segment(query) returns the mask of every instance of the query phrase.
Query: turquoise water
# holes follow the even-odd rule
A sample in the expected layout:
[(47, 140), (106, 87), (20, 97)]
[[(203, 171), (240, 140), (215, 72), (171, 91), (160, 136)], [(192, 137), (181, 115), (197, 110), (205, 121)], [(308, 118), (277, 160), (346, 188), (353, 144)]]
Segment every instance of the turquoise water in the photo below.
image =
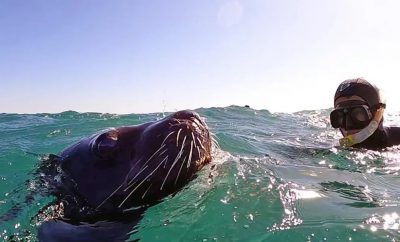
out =
[[(151, 241), (400, 241), (400, 147), (395, 147), (380, 151), (334, 149), (333, 144), (340, 135), (329, 126), (328, 118), (329, 110), (306, 111), (289, 114), (232, 106), (225, 108), (196, 109), (206, 121), (211, 131), (216, 135), (220, 148), (214, 151), (214, 169), (209, 165), (202, 170), (197, 178), (175, 196), (166, 198), (163, 202), (148, 209), (136, 228), (137, 232), (131, 235), (131, 240)], [(14, 204), (23, 203), (26, 193), (35, 192), (34, 202), (23, 207), (16, 217), (6, 222), (0, 222), (0, 241), (35, 241), (37, 227), (41, 220), (35, 215), (53, 199), (41, 194), (37, 189), (34, 174), (42, 156), (51, 153), (56, 154), (69, 145), (84, 137), (106, 128), (127, 125), (133, 125), (162, 118), (164, 113), (119, 115), (92, 113), (65, 112), (58, 114), (37, 114), (33, 115), (11, 114), (0, 114), (0, 215), (6, 213)], [(385, 123), (400, 126), (400, 113), (390, 113), (385, 116)]]

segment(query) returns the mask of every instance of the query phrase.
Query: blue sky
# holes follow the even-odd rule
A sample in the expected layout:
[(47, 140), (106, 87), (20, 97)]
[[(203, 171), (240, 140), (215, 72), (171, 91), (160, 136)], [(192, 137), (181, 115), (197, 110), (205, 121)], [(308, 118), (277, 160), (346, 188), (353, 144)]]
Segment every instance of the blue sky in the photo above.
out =
[(105, 1), (101, 0), (34, 0), (30, 1), (12, 0), (0, 0), (0, 112), (16, 113), (60, 112), (68, 110), (119, 113), (140, 113), (169, 111), (190, 108), (236, 105), (248, 105), (257, 109), (267, 109), (274, 112), (288, 112), (331, 107), (335, 90), (339, 83), (347, 78), (364, 77), (385, 91), (389, 109), (400, 111), (398, 71), (400, 64), (400, 17), (398, 13), (400, 2), (395, 0), (339, 0), (331, 1), (309, 0), (282, 0), (278, 1), (260, 0), (204, 0), (200, 1), (146, 0)]

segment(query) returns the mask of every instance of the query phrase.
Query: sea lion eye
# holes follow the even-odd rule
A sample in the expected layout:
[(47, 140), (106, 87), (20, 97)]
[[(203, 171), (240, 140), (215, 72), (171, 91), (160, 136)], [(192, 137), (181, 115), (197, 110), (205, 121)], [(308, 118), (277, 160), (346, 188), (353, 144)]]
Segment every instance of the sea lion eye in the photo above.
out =
[(118, 132), (114, 130), (113, 130), (102, 134), (97, 137), (91, 148), (93, 153), (97, 156), (102, 159), (108, 159), (112, 157), (117, 149), (118, 136)]

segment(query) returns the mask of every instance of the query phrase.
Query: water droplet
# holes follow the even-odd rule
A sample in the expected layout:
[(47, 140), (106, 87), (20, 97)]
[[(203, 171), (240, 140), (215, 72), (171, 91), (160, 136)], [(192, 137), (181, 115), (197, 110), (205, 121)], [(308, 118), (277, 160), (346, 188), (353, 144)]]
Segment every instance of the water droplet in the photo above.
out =
[(253, 221), (254, 217), (252, 214), (250, 214), (248, 215), (250, 220)]

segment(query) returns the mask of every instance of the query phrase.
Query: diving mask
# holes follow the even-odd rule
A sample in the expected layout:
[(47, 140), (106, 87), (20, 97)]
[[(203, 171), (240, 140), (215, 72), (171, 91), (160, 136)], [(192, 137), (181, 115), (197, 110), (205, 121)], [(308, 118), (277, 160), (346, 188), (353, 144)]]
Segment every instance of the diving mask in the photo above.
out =
[(359, 104), (359, 105), (340, 107), (333, 110), (330, 114), (330, 121), (333, 128), (342, 128), (347, 130), (354, 129), (361, 129), (365, 127), (369, 124), (373, 117), (373, 116), (368, 106)]
[(357, 133), (349, 135), (339, 140), (340, 146), (345, 147), (349, 147), (362, 142), (372, 135), (376, 130), (379, 126), (379, 124), (383, 117), (384, 108), (382, 105), (376, 112), (374, 117), (368, 125)]

